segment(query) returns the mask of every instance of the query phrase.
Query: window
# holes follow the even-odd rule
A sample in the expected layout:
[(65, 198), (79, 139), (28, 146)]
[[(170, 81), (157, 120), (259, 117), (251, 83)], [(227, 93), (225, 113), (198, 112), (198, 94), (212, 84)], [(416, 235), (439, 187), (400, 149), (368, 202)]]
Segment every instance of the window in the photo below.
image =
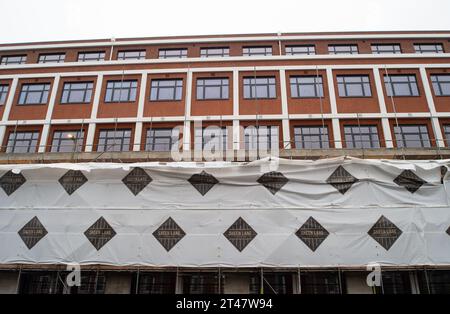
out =
[(443, 126), (445, 138), (446, 144), (446, 146), (450, 146), (450, 125), (445, 125)]
[(17, 55), (15, 56), (3, 56), (1, 59), (1, 65), (20, 64), (25, 64), (27, 59), (27, 56), (25, 55)]
[(8, 93), (9, 87), (8, 85), (0, 85), (0, 105), (1, 105), (5, 104)]
[(388, 96), (400, 97), (403, 96), (419, 96), (418, 86), (415, 75), (388, 75), (390, 76), (384, 75), (384, 79), (386, 91)]
[(223, 78), (203, 79), (199, 78), (197, 81), (197, 99), (201, 100), (214, 99), (229, 99), (229, 78)]
[(117, 59), (120, 60), (136, 60), (145, 59), (146, 55), (146, 51), (144, 50), (139, 50), (137, 51), (120, 51), (119, 50)]
[(101, 51), (97, 52), (80, 52), (78, 55), (78, 60), (79, 62), (94, 61), (101, 61), (105, 60), (105, 53), (104, 51)]
[(315, 46), (313, 45), (300, 45), (296, 46), (286, 46), (285, 49), (285, 54), (288, 55), (315, 55)]
[(444, 52), (442, 44), (414, 44), (414, 48), (416, 53), (442, 53)]
[(229, 48), (227, 47), (220, 47), (216, 48), (201, 48), (200, 52), (200, 56), (203, 57), (229, 57)]
[(249, 77), (244, 77), (244, 99), (263, 99), (276, 98), (276, 81), (275, 77), (259, 77), (255, 78)]
[[(144, 273), (140, 272), (139, 274), (137, 292), (139, 294), (175, 294), (176, 278), (176, 274), (167, 272), (160, 272)], [(132, 287), (136, 287), (136, 282), (132, 283)]]
[(20, 294), (58, 294), (63, 292), (62, 278), (57, 276), (57, 272), (49, 272), (33, 271), (28, 272), (22, 272), (20, 276), (20, 289), (19, 287)]
[(205, 149), (205, 145), (208, 149), (212, 149), (213, 153), (219, 150), (223, 151), (228, 149), (228, 133), (226, 127), (218, 128), (220, 127), (210, 127), (208, 128), (196, 128), (195, 131), (195, 141), (194, 139), (195, 150), (201, 150)]
[(48, 83), (41, 84), (23, 84), (20, 94), (18, 105), (31, 104), (46, 104), (48, 99), (50, 84)]
[(90, 103), (92, 94), (93, 86), (93, 82), (65, 82), (64, 85), (62, 94), (61, 99), (61, 103), (65, 104), (76, 103)]
[(397, 147), (402, 148), (400, 147), (413, 148), (426, 148), (431, 146), (429, 139), (428, 130), (426, 125), (401, 125), (394, 127), (394, 131), (397, 144)]
[(380, 146), (377, 126), (367, 125), (362, 125), (360, 126), (356, 125), (354, 126), (344, 126), (344, 130), (346, 145), (347, 148), (379, 148)]
[(382, 290), (383, 294), (411, 294), (411, 285), (410, 276), (409, 272), (405, 271), (383, 271), (382, 274)]
[(146, 141), (146, 151), (171, 151), (173, 146), (179, 139), (179, 129), (177, 128), (172, 129), (168, 128), (156, 128), (154, 129), (152, 128), (147, 130)]
[(278, 126), (258, 126), (260, 127), (251, 126), (244, 129), (245, 146), (245, 150), (267, 150), (279, 147), (279, 130)]
[(177, 58), (187, 58), (187, 49), (183, 48), (185, 49), (160, 49), (159, 52), (159, 57), (160, 59)]
[(290, 78), (291, 98), (310, 98), (323, 97), (323, 89), (322, 76), (291, 76)]
[(11, 132), (9, 135), (7, 147), (6, 152), (9, 153), (32, 153), (36, 152), (37, 144), (38, 144), (39, 132), (37, 131), (25, 131), (21, 132)]
[[(201, 273), (197, 274), (185, 274), (183, 277), (183, 294), (217, 294), (223, 291), (223, 280), (219, 280), (217, 273)], [(219, 288), (219, 281), (222, 284)]]
[(319, 126), (305, 126), (301, 127), (294, 127), (294, 134), (295, 148), (300, 149), (314, 149), (329, 148), (329, 142), (328, 129), (326, 125), (325, 127)]
[(356, 45), (329, 45), (328, 48), (329, 54), (358, 54), (358, 46)]
[(375, 54), (401, 54), (401, 48), (400, 44), (373, 44), (371, 45), (372, 53)]
[(321, 272), (302, 272), (300, 277), (301, 287), (301, 292), (305, 294), (340, 294), (341, 292), (339, 281), (339, 276), (337, 272), (329, 271), (325, 271)]
[(435, 74), (431, 75), (431, 79), (434, 91), (436, 96), (450, 96), (450, 74), (443, 74), (439, 75)]
[(75, 130), (71, 131), (55, 131), (53, 137), (52, 143), (51, 152), (80, 152), (82, 151), (84, 136), (84, 131), (80, 130)]
[(38, 63), (60, 63), (65, 61), (65, 53), (54, 53), (52, 54), (40, 54), (39, 57)]
[(152, 80), (151, 85), (150, 101), (161, 101), (180, 100), (182, 99), (183, 85), (183, 79), (158, 79), (156, 80)]
[(105, 98), (105, 102), (133, 102), (136, 100), (137, 84), (137, 80), (128, 80), (126, 81), (108, 81), (107, 84)]
[(106, 286), (106, 276), (104, 272), (92, 272), (94, 271), (87, 272), (85, 271), (81, 273), (80, 283), (82, 284), (79, 287), (75, 286), (71, 288), (71, 294), (104, 294)]
[(130, 147), (131, 137), (131, 129), (119, 129), (115, 130), (100, 130), (99, 134), (99, 138), (97, 147), (97, 151), (101, 152), (108, 151), (129, 151)]
[(243, 56), (271, 56), (272, 54), (272, 47), (270, 46), (265, 46), (263, 47), (243, 47)]
[(337, 76), (338, 88), (340, 98), (341, 97), (371, 97), (371, 90), (370, 85), (369, 76), (364, 75), (360, 76), (355, 76)]
[(421, 294), (449, 294), (450, 290), (450, 271), (448, 270), (426, 269), (428, 270), (422, 271), (418, 274), (418, 280)]
[[(292, 274), (286, 273), (287, 274), (279, 273), (268, 273), (264, 272), (263, 277), (264, 277), (263, 284), (263, 294), (292, 294), (293, 283), (292, 282)], [(261, 273), (252, 273), (250, 279), (250, 285), (249, 294), (261, 294)]]

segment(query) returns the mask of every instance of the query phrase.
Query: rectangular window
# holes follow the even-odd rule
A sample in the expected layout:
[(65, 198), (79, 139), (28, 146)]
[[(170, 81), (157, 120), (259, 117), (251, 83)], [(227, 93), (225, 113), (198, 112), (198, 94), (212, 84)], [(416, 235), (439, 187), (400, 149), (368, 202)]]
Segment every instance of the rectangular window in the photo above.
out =
[(165, 101), (180, 100), (182, 99), (183, 85), (183, 79), (157, 79), (151, 81), (151, 86), (150, 101)]
[(404, 96), (419, 96), (418, 86), (415, 75), (388, 75), (390, 76), (384, 75), (384, 79), (387, 96), (401, 97)]
[(179, 138), (179, 128), (170, 129), (172, 128), (152, 128), (147, 130), (146, 141), (146, 151), (171, 151), (174, 144), (178, 142)]
[(414, 44), (414, 48), (416, 53), (442, 53), (444, 52), (442, 44)]
[(130, 151), (131, 135), (131, 129), (118, 129), (116, 130), (112, 129), (107, 130), (100, 130), (99, 134), (99, 138), (97, 148), (97, 152), (112, 151)]
[(9, 87), (8, 85), (0, 85), (0, 105), (1, 105), (5, 104), (8, 93)]
[[(219, 294), (223, 292), (223, 280), (218, 280), (219, 273), (201, 273), (197, 274), (183, 274), (183, 294)], [(218, 285), (220, 281), (220, 286)]]
[(146, 57), (146, 51), (144, 50), (139, 50), (135, 51), (119, 51), (118, 54), (117, 59), (120, 60), (138, 60), (145, 59)]
[(446, 146), (450, 146), (450, 125), (445, 125), (443, 126), (446, 144)]
[[(168, 272), (159, 272), (145, 273), (139, 272), (139, 277), (137, 280), (137, 294), (175, 294), (176, 278), (177, 278), (176, 273)], [(132, 286), (136, 285), (135, 281)]]
[(420, 291), (421, 294), (449, 294), (450, 290), (450, 270), (428, 269), (427, 270), (421, 271), (418, 275), (418, 279)]
[(187, 58), (187, 49), (185, 48), (181, 49), (159, 49), (159, 59), (178, 58)]
[(274, 148), (279, 148), (279, 126), (258, 126), (260, 127), (251, 126), (249, 127), (245, 128), (244, 132), (245, 144), (245, 150), (268, 150)]
[(350, 126), (344, 126), (344, 130), (346, 145), (347, 148), (379, 148), (380, 145), (377, 126), (371, 125), (360, 125), (362, 126), (355, 125)]
[(272, 47), (270, 46), (260, 46), (258, 47), (243, 47), (243, 56), (271, 56), (272, 54)]
[(316, 126), (305, 126), (301, 127), (294, 127), (294, 133), (295, 149), (321, 149), (325, 148), (325, 149), (329, 148), (329, 142), (328, 127)]
[(25, 271), (21, 273), (20, 278), (19, 293), (22, 294), (62, 294), (64, 289), (64, 284), (61, 279), (62, 277), (58, 277), (58, 274), (55, 270), (54, 272), (48, 271), (35, 271), (25, 272)]
[(70, 131), (55, 131), (53, 137), (52, 143), (51, 152), (81, 152), (82, 150), (84, 138), (84, 131), (80, 130), (74, 130)]
[(104, 61), (105, 59), (105, 52), (103, 51), (100, 51), (96, 52), (80, 52), (78, 55), (78, 61), (80, 62), (99, 61)]
[(38, 63), (61, 63), (65, 61), (65, 53), (53, 53), (51, 54), (40, 54), (39, 57)]
[(358, 46), (356, 45), (330, 45), (329, 44), (328, 49), (329, 54), (358, 54)]
[(105, 96), (105, 102), (111, 103), (112, 102), (133, 102), (136, 100), (137, 86), (137, 80), (128, 80), (126, 81), (108, 81), (107, 84)]
[(369, 76), (365, 75), (357, 76), (356, 74), (351, 76), (337, 76), (338, 90), (340, 97), (372, 97), (371, 92)]
[(229, 78), (210, 78), (206, 79), (200, 78), (197, 81), (197, 99), (201, 100), (216, 99), (229, 99)]
[(286, 46), (285, 49), (285, 54), (288, 55), (315, 55), (315, 46), (313, 45), (298, 45), (294, 46)]
[(426, 148), (431, 147), (430, 141), (429, 139), (428, 130), (426, 125), (400, 125), (394, 127), (394, 131), (397, 145), (397, 147), (402, 148), (402, 147), (409, 148)]
[(64, 85), (62, 94), (61, 99), (61, 104), (80, 103), (90, 103), (92, 94), (93, 86), (93, 82), (65, 82)]
[(401, 54), (401, 48), (400, 44), (373, 44), (371, 45), (372, 53), (375, 54)]
[(291, 76), (290, 78), (291, 98), (312, 98), (323, 97), (323, 89), (322, 76)]
[(228, 131), (226, 127), (218, 128), (220, 127), (211, 127), (207, 128), (195, 128), (195, 138), (194, 140), (195, 150), (202, 150), (206, 147), (212, 149), (214, 146), (213, 154), (217, 150), (221, 150), (223, 151), (228, 149)]
[(256, 79), (252, 77), (244, 77), (243, 83), (244, 93), (244, 99), (267, 99), (276, 98), (276, 81), (275, 77), (257, 77)]
[(17, 55), (13, 56), (3, 56), (1, 59), (1, 65), (5, 65), (20, 64), (25, 64), (27, 59), (27, 56), (25, 55)]
[(302, 272), (300, 280), (301, 284), (301, 289), (302, 293), (307, 294), (339, 294), (341, 293), (339, 281), (339, 275), (337, 272), (329, 271), (324, 271), (322, 272)]
[(410, 273), (407, 271), (382, 271), (382, 282), (383, 288), (382, 290), (383, 294), (411, 294), (411, 286)]
[(21, 90), (18, 105), (31, 104), (46, 104), (48, 99), (50, 84), (48, 83), (42, 83), (37, 84), (23, 84)]
[(215, 48), (201, 48), (200, 52), (200, 56), (203, 57), (229, 57), (229, 48), (227, 47), (219, 47)]
[(450, 74), (439, 74), (441, 75), (433, 74), (435, 75), (431, 75), (431, 79), (435, 95), (438, 96), (450, 96)]
[(19, 132), (11, 132), (9, 135), (7, 147), (6, 152), (9, 153), (32, 153), (36, 152), (37, 144), (38, 146), (39, 132), (37, 131), (23, 131)]
[[(292, 294), (292, 289), (293, 285), (292, 280), (292, 273), (268, 273), (264, 272), (263, 286), (263, 290), (264, 294), (274, 294), (279, 295), (288, 294)], [(261, 273), (252, 273), (250, 277), (250, 285), (249, 294), (260, 294), (261, 288)]]

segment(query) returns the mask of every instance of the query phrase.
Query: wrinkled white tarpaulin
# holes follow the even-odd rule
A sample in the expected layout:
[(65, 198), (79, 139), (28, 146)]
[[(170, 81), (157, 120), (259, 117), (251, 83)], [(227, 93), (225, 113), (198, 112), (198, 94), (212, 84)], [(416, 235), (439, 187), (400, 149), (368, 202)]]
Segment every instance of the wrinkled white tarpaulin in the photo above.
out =
[[(416, 161), (370, 160), (339, 158), (316, 161), (283, 160), (272, 158), (249, 163), (147, 163), (125, 164), (109, 163), (0, 165), (0, 263), (65, 263), (194, 267), (199, 266), (276, 267), (361, 266), (375, 261), (385, 265), (450, 265), (450, 213), (447, 169), (450, 165), (450, 160)], [(122, 180), (137, 167), (128, 179), (135, 184), (129, 188)]]

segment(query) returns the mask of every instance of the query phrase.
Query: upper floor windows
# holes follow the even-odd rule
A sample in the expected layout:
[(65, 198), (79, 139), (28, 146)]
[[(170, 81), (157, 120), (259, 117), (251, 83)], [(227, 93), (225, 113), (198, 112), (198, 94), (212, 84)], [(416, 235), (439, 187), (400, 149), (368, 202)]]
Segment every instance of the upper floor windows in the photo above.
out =
[(128, 80), (126, 81), (108, 81), (107, 83), (105, 97), (105, 102), (133, 102), (136, 100), (137, 86), (137, 80)]
[(395, 138), (396, 138), (397, 147), (402, 148), (402, 147), (409, 148), (426, 148), (431, 147), (430, 141), (429, 139), (428, 130), (426, 125), (400, 125), (394, 127)]
[(171, 151), (173, 146), (178, 142), (180, 133), (178, 128), (170, 129), (172, 128), (151, 128), (147, 130), (146, 139), (146, 144), (145, 151)]
[(356, 45), (330, 45), (329, 44), (328, 49), (329, 54), (358, 54), (358, 46)]
[(384, 79), (387, 96), (392, 96), (396, 97), (403, 96), (419, 96), (417, 81), (415, 75), (388, 75), (390, 76), (384, 75)]
[(218, 47), (216, 48), (201, 48), (200, 51), (200, 56), (203, 57), (228, 57), (229, 55), (229, 48), (227, 47)]
[(276, 98), (276, 81), (275, 77), (244, 77), (243, 83), (244, 95), (244, 99), (265, 99)]
[(183, 91), (183, 79), (153, 79), (151, 82), (150, 101), (162, 101), (181, 100)]
[(52, 53), (50, 54), (40, 54), (39, 57), (38, 63), (61, 63), (65, 61), (65, 53)]
[(270, 46), (259, 46), (257, 47), (243, 47), (243, 56), (271, 56), (272, 54), (272, 47)]
[(400, 44), (373, 44), (371, 45), (372, 53), (375, 54), (401, 54), (401, 48)]
[(216, 99), (229, 99), (229, 78), (206, 78), (208, 79), (198, 78), (197, 81), (197, 99), (201, 100)]
[(1, 84), (0, 87), (0, 105), (1, 105), (5, 104), (6, 100), (8, 94), (9, 86), (5, 84)]
[(159, 49), (159, 59), (178, 58), (187, 58), (187, 50), (186, 48), (182, 48), (180, 49)]
[(414, 48), (416, 53), (442, 53), (444, 52), (442, 44), (414, 44)]
[(70, 131), (55, 131), (53, 137), (51, 149), (51, 152), (80, 152), (82, 151), (84, 136), (84, 131), (80, 130), (74, 130)]
[(48, 100), (49, 93), (50, 87), (50, 83), (39, 83), (37, 84), (23, 84), (21, 90), (18, 103), (19, 105), (36, 104), (46, 104)]
[(138, 50), (134, 51), (119, 51), (118, 54), (117, 59), (120, 60), (138, 60), (145, 59), (146, 57), (146, 51), (144, 50)]
[(301, 126), (297, 127), (294, 127), (294, 136), (295, 148), (300, 149), (314, 149), (329, 148), (329, 139), (328, 130), (327, 126)]
[(92, 94), (93, 86), (93, 82), (65, 82), (64, 85), (62, 94), (61, 99), (61, 103), (65, 104), (76, 103), (90, 103)]
[(38, 146), (39, 132), (37, 131), (26, 131), (22, 132), (12, 132), (9, 134), (7, 146), (6, 151), (8, 153), (32, 153), (36, 152), (37, 144)]
[(435, 75), (431, 75), (431, 79), (434, 91), (436, 96), (450, 96), (450, 74), (433, 74)]
[(322, 76), (291, 76), (290, 78), (291, 98), (310, 98), (323, 97), (323, 89)]
[(314, 55), (315, 53), (315, 46), (313, 45), (296, 45), (294, 46), (286, 46), (285, 49), (285, 54), (288, 55)]
[(108, 151), (130, 151), (131, 135), (131, 129), (116, 129), (118, 130), (110, 129), (105, 129), (101, 130), (100, 129), (97, 147), (97, 151), (101, 152)]
[(348, 125), (344, 126), (344, 130), (346, 146), (348, 148), (379, 148), (380, 144), (378, 134), (378, 130), (377, 126), (373, 125)]
[(370, 85), (369, 76), (365, 75), (360, 75), (362, 76), (357, 75), (345, 76), (337, 76), (338, 89), (340, 97), (371, 97), (371, 90)]
[(1, 65), (22, 64), (25, 64), (27, 60), (27, 56), (25, 55), (12, 55), (10, 56), (3, 56), (1, 59)]
[(79, 62), (98, 61), (104, 61), (105, 59), (105, 52), (103, 51), (96, 51), (92, 52), (80, 52), (78, 55), (78, 60)]

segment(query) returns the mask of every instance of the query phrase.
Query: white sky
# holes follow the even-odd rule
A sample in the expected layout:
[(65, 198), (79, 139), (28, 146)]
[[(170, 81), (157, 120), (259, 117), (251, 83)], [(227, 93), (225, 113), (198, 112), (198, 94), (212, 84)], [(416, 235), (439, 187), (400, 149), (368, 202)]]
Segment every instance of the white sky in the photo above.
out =
[(450, 0), (258, 0), (99, 0), (0, 0), (0, 43), (79, 39), (189, 35), (278, 32), (343, 31), (394, 30), (450, 30)]

